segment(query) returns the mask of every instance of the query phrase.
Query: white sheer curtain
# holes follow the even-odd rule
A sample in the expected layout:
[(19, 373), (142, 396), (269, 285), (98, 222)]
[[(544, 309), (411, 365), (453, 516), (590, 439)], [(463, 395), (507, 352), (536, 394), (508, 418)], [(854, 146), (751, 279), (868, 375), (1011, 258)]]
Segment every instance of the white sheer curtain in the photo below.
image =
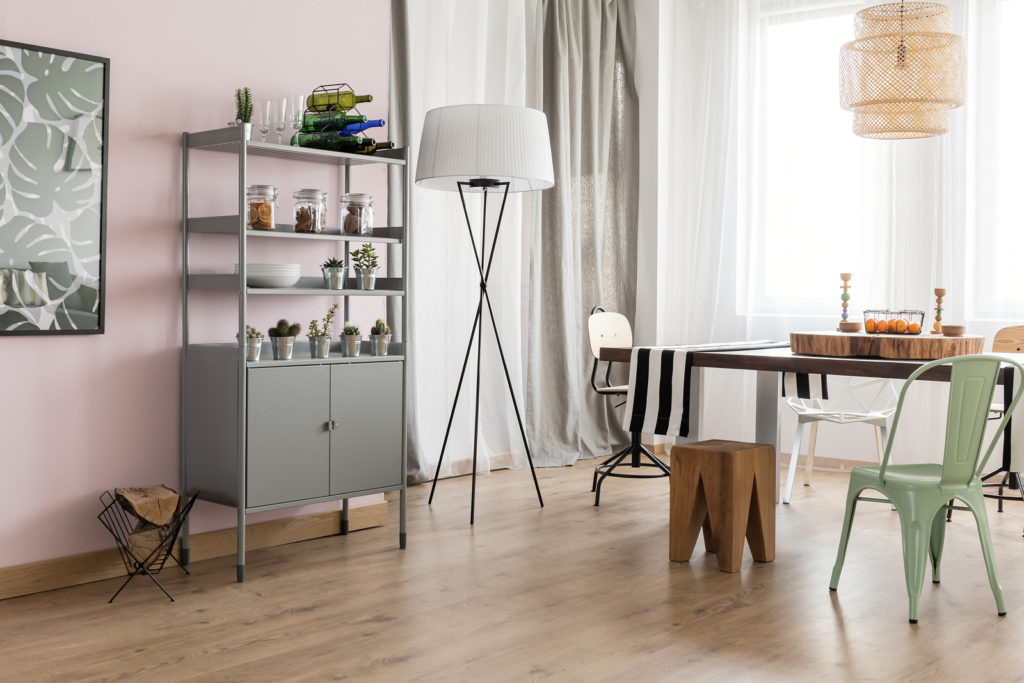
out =
[[(411, 271), (410, 327), (412, 372), (409, 387), (410, 481), (422, 481), (434, 476), (478, 301), (479, 280), (458, 194), (412, 188), (410, 267)], [(429, 2), (394, 0), (403, 4), (405, 14), (393, 10), (393, 16), (408, 19), (393, 24), (393, 41), (405, 40), (405, 71), (396, 67), (403, 88), (401, 108), (392, 107), (392, 126), (399, 125), (403, 145), (410, 146), (414, 170), (424, 114), (431, 108), (464, 103), (525, 104), (526, 6), (521, 0), (433, 0)], [(523, 372), (520, 336), (522, 313), (522, 216), (520, 195), (509, 195), (488, 287), (516, 395), (523, 401)], [(478, 472), (508, 466), (526, 466), (525, 456), (486, 312), (480, 382), (480, 420)], [(475, 349), (466, 372), (440, 475), (445, 476), (470, 472), (472, 460), (476, 374)], [(467, 197), (467, 208), (478, 237), (482, 205), (479, 197)], [(488, 240), (493, 233), (499, 203), (492, 198), (488, 213)]]

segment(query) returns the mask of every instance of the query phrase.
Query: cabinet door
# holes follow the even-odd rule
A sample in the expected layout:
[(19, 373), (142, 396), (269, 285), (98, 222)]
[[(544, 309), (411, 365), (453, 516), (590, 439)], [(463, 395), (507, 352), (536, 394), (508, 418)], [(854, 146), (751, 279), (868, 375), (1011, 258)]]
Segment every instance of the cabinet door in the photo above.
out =
[(329, 495), (329, 460), (330, 434), (327, 423), (330, 409), (330, 369), (325, 366), (292, 366), (277, 368), (255, 368), (248, 371), (247, 458), (247, 507), (251, 507), (297, 501)]
[(333, 365), (331, 377), (331, 413), (339, 428), (332, 432), (330, 446), (331, 458), (330, 471), (331, 495), (400, 485), (402, 481), (403, 425), (402, 361), (383, 361)]

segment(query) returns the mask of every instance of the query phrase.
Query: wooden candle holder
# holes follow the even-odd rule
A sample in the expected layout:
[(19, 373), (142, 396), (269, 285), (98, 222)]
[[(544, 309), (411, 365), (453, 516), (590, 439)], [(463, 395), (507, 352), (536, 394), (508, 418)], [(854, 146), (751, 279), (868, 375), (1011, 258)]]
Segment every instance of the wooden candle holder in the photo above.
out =
[(843, 283), (840, 287), (842, 291), (841, 297), (842, 307), (841, 321), (836, 331), (850, 333), (860, 332), (862, 326), (862, 322), (852, 322), (848, 320), (848, 305), (850, 298), (848, 291), (850, 287), (849, 282), (852, 276), (852, 273), (840, 273), (840, 277)]
[(942, 304), (946, 291), (944, 288), (935, 288), (934, 293), (936, 297), (936, 314), (933, 328), (929, 333), (938, 335), (942, 333)]

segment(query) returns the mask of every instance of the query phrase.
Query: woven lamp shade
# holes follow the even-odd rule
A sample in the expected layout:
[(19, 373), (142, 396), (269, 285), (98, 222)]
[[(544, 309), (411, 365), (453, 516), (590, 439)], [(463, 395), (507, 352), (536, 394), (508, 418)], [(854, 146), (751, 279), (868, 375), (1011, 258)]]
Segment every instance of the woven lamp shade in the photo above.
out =
[(911, 2), (881, 5), (858, 12), (855, 22), (856, 39), (842, 46), (840, 53), (840, 103), (843, 108), (854, 113), (854, 132), (860, 136), (879, 139), (904, 139), (934, 136), (948, 132), (949, 110), (963, 105), (966, 88), (966, 64), (964, 43), (961, 37), (948, 32), (952, 23), (949, 8), (935, 3)]

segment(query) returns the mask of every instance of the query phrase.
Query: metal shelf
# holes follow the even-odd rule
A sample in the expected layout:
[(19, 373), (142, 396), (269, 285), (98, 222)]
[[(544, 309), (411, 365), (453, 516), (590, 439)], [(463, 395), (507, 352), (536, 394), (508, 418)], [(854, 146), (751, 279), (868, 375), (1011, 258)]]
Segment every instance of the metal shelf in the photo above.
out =
[[(262, 238), (313, 240), (320, 240), (363, 243), (367, 242), (382, 243), (399, 243), (403, 241), (404, 229), (400, 227), (390, 227), (374, 228), (372, 234), (346, 234), (336, 227), (329, 228), (323, 233), (296, 233), (292, 225), (277, 223), (273, 231), (246, 229), (245, 233), (248, 238)], [(188, 229), (190, 233), (239, 235), (240, 216), (233, 215), (188, 218)]]
[[(342, 343), (338, 341), (331, 341), (330, 357), (324, 359), (310, 357), (307, 339), (303, 333), (294, 342), (292, 360), (273, 360), (269, 338), (265, 338), (259, 361), (247, 361), (246, 367), (251, 368), (350, 363), (371, 363), (404, 360), (404, 343), (395, 341), (391, 343), (389, 356), (370, 356), (370, 341), (362, 340), (360, 357), (348, 357), (342, 355)], [(212, 350), (235, 356), (239, 353), (239, 345), (230, 343), (189, 344), (189, 350)]]
[[(293, 287), (279, 288), (245, 287), (248, 295), (299, 295), (322, 296), (378, 296), (383, 297), (404, 296), (404, 283), (402, 278), (377, 278), (377, 288), (370, 290), (352, 288), (340, 289), (328, 289), (324, 286), (322, 277), (301, 277)], [(189, 287), (196, 289), (238, 291), (240, 277), (236, 274), (190, 274), (188, 278)], [(346, 284), (354, 283), (355, 278), (346, 278)]]
[(188, 148), (237, 154), (244, 147), (249, 155), (344, 166), (352, 166), (378, 163), (400, 165), (406, 165), (403, 149), (382, 150), (371, 155), (336, 152), (247, 140), (242, 139), (244, 127), (238, 126), (211, 130), (188, 134)]

